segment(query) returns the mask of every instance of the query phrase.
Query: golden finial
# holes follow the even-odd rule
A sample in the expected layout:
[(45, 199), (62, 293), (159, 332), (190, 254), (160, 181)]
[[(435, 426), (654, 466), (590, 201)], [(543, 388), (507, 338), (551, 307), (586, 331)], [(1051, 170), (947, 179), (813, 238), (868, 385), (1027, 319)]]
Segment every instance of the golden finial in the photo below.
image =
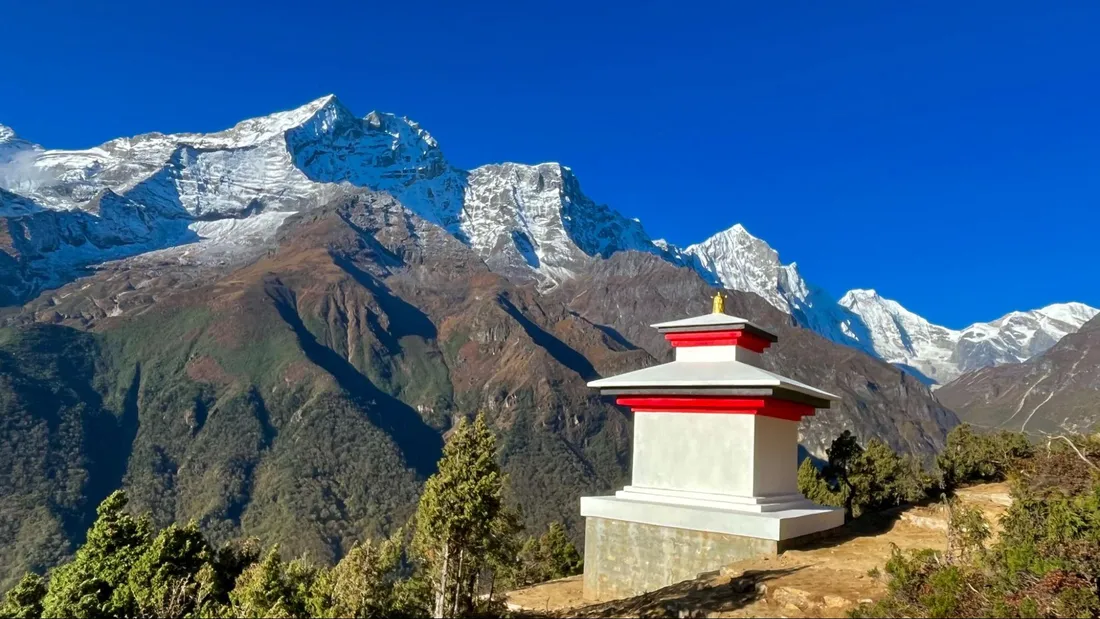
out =
[(720, 291), (716, 293), (713, 299), (712, 309), (712, 313), (718, 314), (720, 313), (724, 313), (724, 297)]

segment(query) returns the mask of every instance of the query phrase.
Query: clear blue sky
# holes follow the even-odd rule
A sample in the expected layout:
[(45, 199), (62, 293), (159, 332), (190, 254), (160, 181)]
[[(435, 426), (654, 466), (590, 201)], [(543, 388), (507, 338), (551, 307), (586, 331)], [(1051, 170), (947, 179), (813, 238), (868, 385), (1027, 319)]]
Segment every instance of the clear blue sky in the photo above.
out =
[(0, 74), (0, 122), (49, 147), (87, 147), (118, 136), (150, 131), (210, 131), (333, 93), (359, 115), (376, 108), (413, 117), (437, 137), (451, 161), (466, 168), (497, 161), (560, 161), (574, 169), (589, 195), (643, 221), (651, 235), (686, 245), (739, 221), (800, 266), (806, 278), (838, 296), (852, 287), (874, 288), (933, 321), (955, 327), (1058, 301), (1075, 300), (1100, 305), (1100, 4), (1091, 0), (964, 2), (628, 2), (294, 2), (31, 2), (0, 0), (6, 51)]

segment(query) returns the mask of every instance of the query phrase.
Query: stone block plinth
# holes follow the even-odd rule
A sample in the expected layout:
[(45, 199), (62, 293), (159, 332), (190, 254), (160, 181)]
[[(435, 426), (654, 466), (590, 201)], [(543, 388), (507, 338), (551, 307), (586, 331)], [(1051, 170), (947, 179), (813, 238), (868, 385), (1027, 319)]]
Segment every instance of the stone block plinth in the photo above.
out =
[(641, 594), (697, 577), (701, 573), (717, 570), (731, 562), (765, 556), (774, 556), (785, 550), (797, 547), (815, 538), (813, 534), (782, 540), (778, 540), (664, 526), (595, 517), (587, 517), (586, 522), (585, 564), (583, 586), (584, 598), (594, 601), (625, 598)]

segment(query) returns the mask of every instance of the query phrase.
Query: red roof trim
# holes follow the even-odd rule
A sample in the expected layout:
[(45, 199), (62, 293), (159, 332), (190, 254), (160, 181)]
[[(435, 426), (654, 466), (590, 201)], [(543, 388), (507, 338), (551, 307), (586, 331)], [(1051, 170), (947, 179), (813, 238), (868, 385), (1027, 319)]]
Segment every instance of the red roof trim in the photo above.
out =
[(619, 396), (616, 401), (620, 405), (630, 407), (634, 413), (654, 412), (683, 413), (748, 414), (766, 416), (794, 421), (799, 421), (802, 417), (811, 416), (815, 413), (814, 406), (771, 398), (706, 397), (686, 396)]
[(665, 334), (666, 339), (675, 347), (716, 346), (726, 346), (731, 345), (740, 346), (754, 352), (760, 353), (770, 346), (771, 342), (752, 333), (741, 330), (727, 330), (723, 331), (691, 332), (677, 332)]

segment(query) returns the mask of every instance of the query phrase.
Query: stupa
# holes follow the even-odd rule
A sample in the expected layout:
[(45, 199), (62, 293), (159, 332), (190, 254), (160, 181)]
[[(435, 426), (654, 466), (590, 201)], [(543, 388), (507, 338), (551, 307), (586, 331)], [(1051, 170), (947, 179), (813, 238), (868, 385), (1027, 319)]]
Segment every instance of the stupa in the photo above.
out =
[(688, 579), (740, 559), (779, 553), (844, 523), (843, 510), (820, 506), (806, 499), (797, 489), (798, 428), (800, 420), (832, 405), (837, 396), (761, 368), (761, 356), (778, 337), (747, 320), (726, 314), (721, 293), (715, 296), (712, 313), (654, 325), (675, 348), (675, 361), (588, 383), (634, 413), (632, 482), (613, 496), (581, 497), (581, 513), (586, 519), (583, 586), (586, 599), (607, 599), (635, 595)]

